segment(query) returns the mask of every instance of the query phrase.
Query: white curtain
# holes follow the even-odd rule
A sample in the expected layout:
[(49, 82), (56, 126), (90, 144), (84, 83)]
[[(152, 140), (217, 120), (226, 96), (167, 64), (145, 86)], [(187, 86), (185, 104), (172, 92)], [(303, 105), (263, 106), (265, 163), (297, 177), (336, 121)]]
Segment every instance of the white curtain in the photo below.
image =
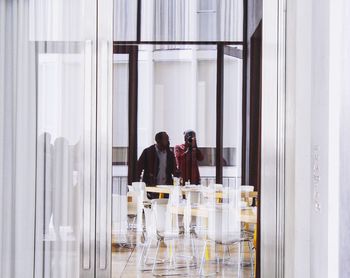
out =
[[(92, 139), (94, 133), (92, 125), (96, 116), (93, 112), (94, 87), (93, 50), (93, 32), (86, 26), (78, 23), (84, 18), (93, 22), (93, 7), (79, 1), (72, 3), (65, 1), (60, 2), (54, 1), (44, 2), (40, 0), (35, 2), (33, 11), (35, 19), (31, 22), (33, 39), (38, 41), (43, 40), (37, 44), (37, 181), (35, 276), (56, 278), (84, 276), (82, 266), (88, 265), (89, 269), (93, 270), (93, 249), (87, 254), (88, 258), (86, 263), (82, 255), (82, 250), (87, 250), (93, 231), (91, 231), (92, 216), (90, 204), (92, 196), (88, 193), (84, 202), (83, 200), (85, 192), (90, 192), (92, 187), (94, 159), (91, 155)], [(70, 29), (65, 27), (68, 20), (72, 24)], [(83, 244), (83, 237), (87, 240)]]
[[(192, 41), (198, 40), (205, 41), (214, 41), (218, 40), (227, 41), (238, 41), (242, 40), (243, 22), (243, 0), (237, 0), (143, 0), (141, 6), (142, 6), (141, 17), (141, 32), (142, 40), (155, 41)], [(137, 0), (115, 0), (114, 11), (114, 38), (117, 40), (136, 40), (137, 20)], [(170, 47), (168, 46), (157, 46), (161, 49)], [(179, 46), (171, 46), (171, 48), (179, 48)]]
[(35, 200), (35, 168), (36, 146), (36, 88), (35, 65), (35, 44), (29, 41), (29, 2), (25, 0), (10, 1), (0, 0), (0, 248), (1, 252), (0, 265), (0, 277), (7, 278), (22, 277), (32, 277), (33, 273), (34, 247), (34, 222)]
[[(92, 124), (94, 117), (93, 111), (96, 87), (94, 58), (96, 31), (96, 0), (59, 1), (27, 0), (0, 0), (0, 251), (0, 278), (27, 277), (79, 277), (82, 273), (81, 243), (83, 211), (82, 192), (93, 187), (91, 183), (93, 179), (91, 157), (94, 131)], [(90, 254), (87, 263), (92, 271), (93, 258)], [(88, 231), (93, 220), (91, 217), (87, 227)], [(90, 244), (90, 237), (86, 243)]]

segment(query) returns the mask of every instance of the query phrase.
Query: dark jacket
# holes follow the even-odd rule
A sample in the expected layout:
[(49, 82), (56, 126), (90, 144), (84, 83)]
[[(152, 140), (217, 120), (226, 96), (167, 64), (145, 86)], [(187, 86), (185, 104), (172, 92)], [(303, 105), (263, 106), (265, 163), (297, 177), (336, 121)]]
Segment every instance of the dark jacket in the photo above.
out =
[[(143, 150), (141, 155), (137, 163), (137, 177), (141, 177), (142, 170), (144, 170), (143, 178), (143, 182), (145, 182), (147, 186), (153, 186), (157, 185), (156, 182), (159, 166), (159, 161), (155, 145), (153, 145)], [(167, 151), (166, 178), (166, 184), (172, 185), (173, 183), (172, 175), (177, 176), (177, 171), (174, 153), (169, 149)]]

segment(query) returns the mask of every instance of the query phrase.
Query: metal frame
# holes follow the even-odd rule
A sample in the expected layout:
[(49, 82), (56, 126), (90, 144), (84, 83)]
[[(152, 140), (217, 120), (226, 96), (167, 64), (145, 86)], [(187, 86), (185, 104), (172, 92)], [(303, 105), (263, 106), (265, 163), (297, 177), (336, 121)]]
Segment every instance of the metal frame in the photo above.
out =
[[(216, 45), (217, 49), (217, 70), (216, 115), (216, 183), (222, 183), (223, 177), (223, 164), (222, 160), (223, 144), (223, 125), (224, 69), (224, 55), (228, 55), (237, 58), (243, 59), (242, 80), (243, 95), (245, 95), (246, 85), (247, 67), (246, 63), (247, 57), (247, 1), (243, 0), (243, 41), (161, 41), (143, 41), (141, 38), (141, 6), (142, 0), (137, 0), (137, 37), (135, 41), (113, 41), (113, 53), (129, 53), (129, 131), (129, 140), (128, 161), (128, 183), (139, 179), (135, 176), (136, 170), (137, 152), (136, 154), (137, 144), (137, 84), (138, 80), (137, 64), (138, 46), (143, 44), (150, 45)], [(224, 47), (230, 45), (235, 45), (242, 46), (242, 52)]]
[(286, 84), (285, 80), (286, 68), (286, 62), (285, 49), (286, 41), (285, 37), (286, 33), (286, 0), (265, 0), (263, 12), (263, 26), (262, 39), (263, 43), (262, 54), (263, 59), (262, 64), (263, 68), (262, 73), (262, 141), (261, 164), (261, 199), (260, 197), (261, 207), (261, 277), (284, 277), (284, 257), (285, 233), (284, 229), (285, 217), (285, 140), (286, 124), (285, 120), (286, 110)]
[[(262, 131), (261, 138), (262, 142), (261, 159), (261, 196), (260, 200), (261, 208), (261, 250), (257, 250), (261, 255), (261, 264), (256, 267), (261, 267), (260, 277), (284, 277), (284, 187), (285, 117), (285, 53), (285, 0), (265, 0), (264, 5), (263, 47), (262, 94)], [(222, 107), (222, 92), (223, 72), (219, 72), (222, 65), (223, 55), (228, 53), (223, 50), (226, 45), (239, 45), (243, 47), (242, 53), (243, 63), (242, 85), (243, 89), (243, 119), (246, 115), (245, 105), (247, 100), (245, 99), (247, 86), (247, 16), (248, 2), (244, 0), (243, 41), (141, 41), (141, 0), (138, 0), (137, 25), (137, 39), (133, 41), (113, 41), (114, 46), (126, 45), (133, 46), (142, 44), (163, 45), (167, 44), (176, 45), (216, 45), (218, 53), (217, 95), (220, 100), (217, 104), (218, 108)], [(217, 149), (220, 149), (220, 142), (222, 138), (222, 123), (220, 119), (223, 114), (217, 111)], [(246, 137), (243, 131), (242, 137), (242, 153), (245, 147)], [(242, 178), (244, 178), (244, 160), (242, 166)], [(222, 181), (222, 177), (217, 177), (217, 182)], [(247, 127), (243, 121), (243, 130)], [(221, 163), (216, 163), (218, 168)], [(220, 176), (220, 168), (217, 172)], [(243, 154), (242, 159), (246, 159)]]

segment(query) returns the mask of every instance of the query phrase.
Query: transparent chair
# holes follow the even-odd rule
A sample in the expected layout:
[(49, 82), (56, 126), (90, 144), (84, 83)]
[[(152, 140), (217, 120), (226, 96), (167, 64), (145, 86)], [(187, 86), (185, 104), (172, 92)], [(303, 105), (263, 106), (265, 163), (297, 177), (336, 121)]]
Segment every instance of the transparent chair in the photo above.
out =
[(138, 206), (139, 192), (133, 191), (129, 191), (127, 194), (128, 198), (131, 198), (131, 202), (128, 202), (127, 205), (127, 215), (129, 219), (128, 224), (128, 229), (136, 229), (135, 221), (136, 221), (138, 213)]
[[(207, 224), (203, 217), (196, 215), (195, 210), (199, 211), (204, 203), (203, 201), (204, 199), (201, 191), (195, 191), (191, 190), (185, 192), (186, 198), (186, 205), (184, 209), (184, 216), (183, 218), (185, 239), (189, 239), (191, 247), (192, 254), (191, 258), (197, 266), (199, 255), (198, 257), (197, 239), (202, 239), (207, 229), (205, 224)], [(184, 240), (184, 245), (186, 244), (186, 240)]]
[(127, 243), (127, 238), (128, 230), (127, 232), (128, 224), (128, 210), (127, 195), (126, 184), (123, 184), (120, 178), (114, 176), (112, 180), (113, 181), (112, 194), (112, 242), (121, 245)]
[[(136, 204), (136, 227), (135, 228), (137, 232), (143, 232), (144, 228), (143, 223), (143, 209), (145, 197), (145, 188), (146, 186), (144, 182), (133, 182), (132, 185), (132, 189), (133, 189), (130, 193), (134, 196)], [(131, 207), (129, 208), (134, 209), (135, 207)]]
[[(152, 244), (155, 240), (158, 242), (156, 222), (155, 207), (154, 203), (157, 202), (158, 209), (163, 208), (165, 212), (166, 210), (168, 199), (158, 199), (154, 200), (153, 204), (147, 205), (144, 206), (145, 224), (144, 234), (145, 242), (144, 242), (141, 254), (138, 265), (140, 270), (144, 271), (151, 270), (146, 268), (150, 265), (148, 262), (150, 260), (152, 261), (151, 265), (153, 266), (153, 262), (155, 261), (155, 258), (149, 256), (149, 252)], [(166, 260), (157, 260), (156, 263), (164, 263)]]
[[(152, 274), (156, 276), (162, 276), (187, 275), (187, 273), (181, 273), (177, 270), (187, 268), (194, 266), (195, 265), (190, 264), (187, 258), (183, 264), (178, 261), (178, 258), (185, 257), (183, 253), (178, 253), (178, 247), (180, 236), (183, 242), (182, 236), (184, 235), (183, 229), (181, 228), (179, 215), (181, 215), (185, 208), (185, 204), (182, 199), (182, 193), (179, 186), (174, 186), (171, 191), (168, 202), (165, 206), (163, 199), (158, 199), (152, 200), (152, 208), (155, 214), (156, 231), (157, 237), (157, 246), (155, 258), (152, 269)], [(159, 255), (160, 243), (167, 241), (167, 256), (163, 261), (167, 263), (167, 267), (160, 269), (156, 268)], [(173, 272), (177, 269), (176, 273)]]
[[(218, 252), (216, 252), (216, 262), (217, 264), (216, 273), (212, 273), (208, 274), (204, 273), (205, 255), (206, 249), (209, 242), (212, 242), (216, 247), (220, 245), (223, 249), (222, 259), (221, 257), (222, 264), (228, 263), (232, 259), (229, 248), (232, 245), (236, 245), (237, 249), (238, 247), (236, 269), (238, 273), (238, 277), (240, 276), (241, 264), (241, 244), (242, 240), (241, 235), (240, 206), (240, 191), (239, 187), (227, 188), (222, 188), (222, 203), (217, 203), (216, 196), (217, 185), (209, 187), (207, 208), (208, 216), (208, 230), (207, 237), (204, 244), (199, 272), (200, 275), (215, 275), (218, 271), (219, 262), (220, 260)], [(253, 266), (252, 255), (251, 258), (251, 274), (253, 274)]]

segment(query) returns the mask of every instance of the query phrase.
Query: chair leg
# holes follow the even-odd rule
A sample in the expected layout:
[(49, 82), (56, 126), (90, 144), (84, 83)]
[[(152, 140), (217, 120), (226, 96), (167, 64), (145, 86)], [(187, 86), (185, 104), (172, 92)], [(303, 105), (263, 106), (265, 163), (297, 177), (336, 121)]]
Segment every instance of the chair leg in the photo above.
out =
[(228, 257), (231, 258), (230, 247), (228, 244), (227, 249), (228, 253)]
[(158, 254), (161, 240), (159, 239), (158, 238), (156, 252), (154, 261), (152, 269), (152, 274), (154, 274), (154, 272), (157, 261)]
[(199, 274), (200, 276), (203, 275), (203, 266), (205, 258), (205, 254), (207, 245), (207, 241), (205, 241), (203, 248), (203, 250), (201, 258), (201, 262), (199, 270)]
[(226, 256), (225, 257), (226, 253), (226, 248), (227, 246), (226, 245), (222, 245), (223, 251), (222, 264), (223, 266), (225, 264), (225, 260)]
[(191, 233), (190, 236), (191, 240), (191, 244), (192, 254), (195, 265), (197, 265), (197, 255), (196, 251), (194, 234)]
[(146, 265), (147, 261), (150, 248), (151, 245), (153, 240), (153, 237), (151, 237), (148, 241), (147, 247), (146, 248), (146, 252), (144, 257), (143, 266), (144, 268)]
[(173, 238), (171, 246), (171, 259), (172, 267), (175, 268), (176, 266), (176, 252), (175, 241)]
[(219, 273), (220, 271), (220, 260), (219, 256), (216, 256), (216, 273)]
[(143, 261), (143, 266), (145, 265), (145, 261), (147, 257), (146, 254), (147, 252), (148, 254), (148, 250), (150, 245), (152, 241), (152, 238), (150, 238), (147, 240), (145, 239), (141, 253), (140, 259), (139, 260), (138, 264), (140, 267)]
[(240, 260), (239, 262), (240, 268), (243, 267), (244, 257), (244, 242), (242, 241), (240, 241), (239, 246), (239, 260)]
[(251, 272), (251, 277), (254, 277), (254, 260), (253, 255), (254, 257), (253, 250), (253, 245), (251, 241), (249, 239), (248, 243), (250, 256)]

